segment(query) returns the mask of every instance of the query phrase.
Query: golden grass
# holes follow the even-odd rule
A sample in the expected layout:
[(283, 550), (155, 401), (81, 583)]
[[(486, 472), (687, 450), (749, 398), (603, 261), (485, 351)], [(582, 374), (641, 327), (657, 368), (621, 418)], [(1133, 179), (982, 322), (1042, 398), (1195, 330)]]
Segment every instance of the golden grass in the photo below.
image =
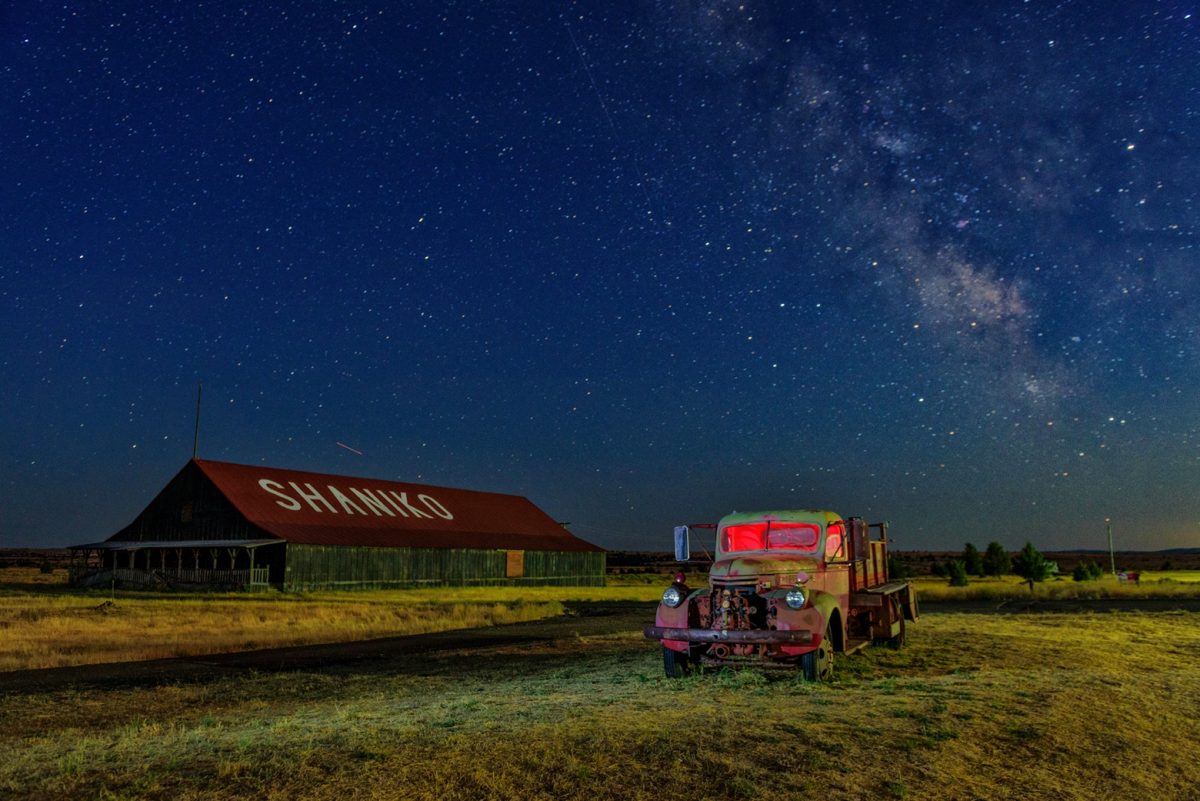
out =
[[(35, 568), (10, 568), (0, 571), (0, 671), (150, 659), (366, 639), (525, 621), (562, 614), (562, 604), (572, 602), (657, 601), (670, 578), (659, 574), (628, 574), (610, 578), (607, 587), (488, 587), (294, 593), (158, 593), (134, 591), (111, 594), (105, 591), (75, 591), (63, 585), (66, 573), (42, 574)], [(1152, 597), (1196, 597), (1200, 592), (1200, 572), (1178, 571), (1164, 574), (1144, 573), (1141, 584), (1119, 583), (1109, 577), (1093, 582), (1053, 581), (1035, 585), (1032, 596), (1027, 585), (1015, 578), (974, 579), (967, 588), (950, 588), (944, 579), (921, 578), (913, 581), (922, 600), (988, 600), (1042, 598)], [(704, 586), (706, 576), (694, 573), (687, 576), (690, 586)]]
[(14, 581), (0, 591), (0, 671), (196, 655), (415, 634), (533, 620), (562, 614), (565, 602), (657, 600), (666, 582), (659, 576), (611, 587), (489, 587), (293, 593), (178, 593), (71, 591), (64, 588), (53, 592)]
[(63, 569), (55, 569), (49, 573), (44, 573), (37, 567), (0, 567), (0, 586), (9, 584), (52, 585), (66, 586), (69, 578), (68, 570)]
[(1141, 573), (1142, 581), (1155, 582), (1180, 582), (1193, 583), (1200, 582), (1200, 570), (1184, 571), (1157, 571), (1151, 572), (1149, 571)]
[(0, 671), (207, 654), (316, 643), (348, 641), (533, 620), (562, 613), (562, 604), (552, 600), (457, 601), (452, 603), (412, 599), (385, 599), (304, 598), (284, 601), (258, 597), (119, 598), (110, 604), (97, 597), (63, 596), (54, 597), (0, 596)]
[(945, 578), (921, 577), (910, 579), (920, 600), (940, 601), (961, 600), (1045, 599), (1150, 598), (1194, 598), (1200, 595), (1200, 571), (1173, 571), (1157, 572), (1143, 571), (1140, 582), (1119, 581), (1109, 574), (1095, 581), (1076, 582), (1069, 576), (1035, 583), (1031, 592), (1027, 582), (1015, 576), (971, 578), (968, 587), (951, 587)]
[(413, 657), (391, 666), (386, 674), (262, 674), (195, 684), (0, 697), (0, 794), (14, 798), (349, 799), (710, 799), (859, 798), (990, 799), (1200, 798), (1195, 769), (1200, 756), (1200, 614), (1161, 614), (927, 615), (912, 629), (910, 647), (898, 653), (878, 648), (838, 661), (835, 683), (817, 686), (751, 671), (711, 674), (673, 682), (660, 677), (658, 648), (633, 632), (551, 645)]

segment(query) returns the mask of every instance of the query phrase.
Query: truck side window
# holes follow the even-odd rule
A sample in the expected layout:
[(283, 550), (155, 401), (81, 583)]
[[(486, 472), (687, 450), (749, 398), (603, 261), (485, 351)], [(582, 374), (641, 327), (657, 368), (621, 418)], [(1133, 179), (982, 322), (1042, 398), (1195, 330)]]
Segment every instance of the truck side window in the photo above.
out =
[(831, 561), (844, 561), (846, 558), (845, 547), (845, 530), (843, 525), (839, 523), (828, 525), (826, 536), (825, 551), (826, 560)]

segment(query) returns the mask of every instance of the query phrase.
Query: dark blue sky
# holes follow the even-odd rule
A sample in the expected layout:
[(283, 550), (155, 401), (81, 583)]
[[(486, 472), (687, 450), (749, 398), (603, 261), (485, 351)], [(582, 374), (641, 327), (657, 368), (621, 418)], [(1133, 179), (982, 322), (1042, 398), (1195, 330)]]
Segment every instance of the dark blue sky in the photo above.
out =
[(811, 505), (891, 521), (898, 548), (960, 548), (964, 541), (1102, 548), (1106, 515), (1122, 548), (1200, 546), (1200, 253), (1197, 249), (1200, 119), (1200, 20), (1189, 3), (421, 3), (16, 3), (0, 11), (0, 398), (0, 546), (51, 546), (102, 539), (133, 518), (190, 456), (196, 383), (204, 385), (202, 457), (525, 494), (582, 536), (607, 547), (667, 549), (672, 523), (713, 521), (730, 510)]

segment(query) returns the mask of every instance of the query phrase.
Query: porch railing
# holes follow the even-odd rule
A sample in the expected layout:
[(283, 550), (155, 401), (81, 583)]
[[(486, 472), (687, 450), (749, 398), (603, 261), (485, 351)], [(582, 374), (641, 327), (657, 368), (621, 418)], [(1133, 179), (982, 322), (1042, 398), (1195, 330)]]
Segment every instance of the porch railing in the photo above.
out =
[(269, 582), (269, 568), (239, 569), (160, 569), (144, 570), (124, 568), (113, 569), (72, 567), (69, 574), (71, 582), (93, 584), (113, 580), (126, 583), (148, 585), (179, 582), (191, 584), (229, 586), (267, 586)]

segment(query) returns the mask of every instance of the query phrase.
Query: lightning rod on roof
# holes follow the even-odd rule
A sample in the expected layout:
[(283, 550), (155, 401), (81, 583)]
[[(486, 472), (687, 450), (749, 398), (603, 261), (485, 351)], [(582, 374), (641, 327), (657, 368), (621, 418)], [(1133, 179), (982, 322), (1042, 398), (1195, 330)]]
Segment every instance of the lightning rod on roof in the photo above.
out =
[(202, 390), (202, 382), (198, 382), (198, 386), (195, 416), (195, 422), (192, 457), (193, 460), (197, 458), (199, 433), (200, 427), (200, 417)]

